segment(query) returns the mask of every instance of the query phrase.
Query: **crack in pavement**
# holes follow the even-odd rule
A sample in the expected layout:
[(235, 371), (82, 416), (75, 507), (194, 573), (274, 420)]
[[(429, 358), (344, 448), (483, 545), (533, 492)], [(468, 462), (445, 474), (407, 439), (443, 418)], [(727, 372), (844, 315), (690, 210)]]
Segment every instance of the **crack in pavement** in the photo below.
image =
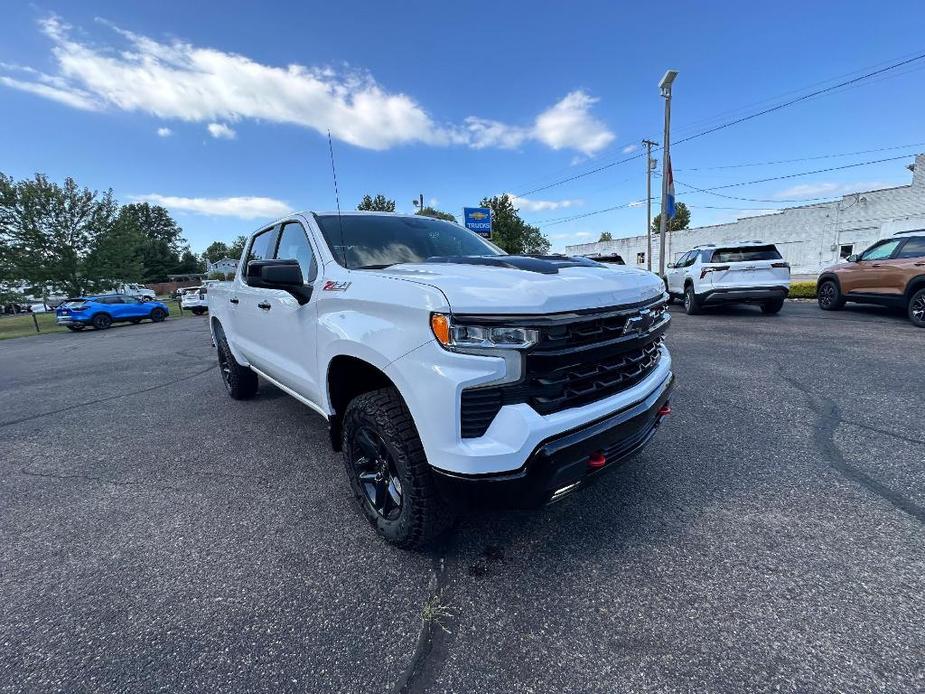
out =
[(453, 547), (453, 535), (442, 542), (432, 559), (433, 577), (433, 588), (427, 601), (422, 608), (422, 625), (411, 661), (399, 680), (392, 689), (393, 694), (404, 694), (426, 692), (435, 679), (438, 667), (447, 659), (449, 645), (455, 624), (452, 614), (445, 615), (444, 620), (423, 618), (424, 607), (442, 599), (448, 583), (447, 560)]
[(167, 489), (183, 493), (183, 489), (169, 485), (162, 485), (153, 483), (130, 480), (124, 481), (79, 474), (67, 475), (52, 473), (35, 472), (24, 467), (20, 469), (20, 473), (27, 476), (63, 480), (71, 480), (78, 479), (97, 482), (103, 484), (110, 484), (116, 486), (149, 486), (160, 489)]
[(832, 399), (813, 393), (801, 383), (788, 376), (781, 365), (777, 364), (779, 372), (784, 380), (807, 397), (809, 407), (819, 420), (819, 426), (814, 427), (813, 436), (815, 448), (831, 466), (846, 478), (862, 486), (920, 522), (925, 524), (925, 508), (895, 491), (846, 461), (841, 450), (835, 441), (836, 430), (843, 422), (837, 403)]
[(110, 401), (120, 398), (149, 392), (188, 380), (205, 373), (218, 367), (216, 363), (207, 368), (179, 378), (161, 383), (142, 389), (121, 393), (76, 404), (65, 407), (28, 416), (17, 419), (0, 422), (0, 428), (17, 424), (48, 416), (78, 409), (92, 405)]

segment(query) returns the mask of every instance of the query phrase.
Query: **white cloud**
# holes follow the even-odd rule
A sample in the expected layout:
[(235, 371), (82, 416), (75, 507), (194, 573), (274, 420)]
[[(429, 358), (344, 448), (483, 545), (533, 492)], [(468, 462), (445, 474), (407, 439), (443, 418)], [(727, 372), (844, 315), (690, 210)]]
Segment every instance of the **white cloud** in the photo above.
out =
[(774, 197), (779, 199), (792, 198), (834, 197), (853, 193), (892, 187), (900, 184), (875, 181), (848, 183), (824, 182), (802, 184), (793, 186), (777, 193)]
[(209, 123), (207, 128), (211, 136), (218, 139), (236, 139), (236, 131), (227, 125), (219, 123)]
[(551, 200), (533, 200), (520, 197), (513, 194), (508, 194), (515, 207), (524, 212), (535, 212), (553, 210), (567, 208), (583, 204), (583, 200), (577, 199), (569, 199), (553, 201)]
[(622, 148), (622, 153), (629, 154), (634, 152), (639, 149), (639, 144), (630, 144)]
[(428, 205), (433, 208), (436, 208), (439, 204), (439, 200), (435, 197), (431, 197), (428, 202)]
[(267, 218), (274, 218), (282, 216), (290, 212), (291, 208), (284, 202), (275, 198), (250, 196), (214, 198), (198, 198), (160, 195), (154, 193), (132, 197), (137, 201), (145, 201), (164, 206), (172, 211), (215, 216), (231, 216), (244, 219)]
[(158, 136), (164, 138), (172, 136), (172, 130), (167, 127), (159, 127), (156, 132)]
[(587, 155), (591, 155), (607, 146), (616, 137), (603, 122), (590, 115), (590, 107), (598, 101), (581, 90), (570, 93), (555, 105), (537, 117), (534, 129), (534, 137), (556, 150), (566, 148), (577, 150)]
[(41, 31), (52, 41), (52, 55), (57, 64), (57, 75), (47, 75), (27, 67), (0, 65), (2, 84), (85, 110), (117, 110), (150, 114), (159, 118), (220, 125), (246, 119), (291, 124), (326, 133), (355, 146), (378, 150), (409, 143), (448, 146), (516, 148), (529, 141), (540, 142), (554, 149), (572, 149), (588, 155), (598, 151), (614, 140), (614, 134), (590, 112), (596, 100), (583, 91), (574, 91), (535, 118), (534, 123), (522, 127), (476, 116), (467, 117), (462, 124), (440, 124), (409, 95), (387, 91), (366, 71), (290, 65), (283, 67), (262, 64), (244, 56), (177, 40), (163, 42), (106, 24), (120, 36), (124, 46), (102, 46), (73, 38), (70, 27), (54, 15), (40, 22)]

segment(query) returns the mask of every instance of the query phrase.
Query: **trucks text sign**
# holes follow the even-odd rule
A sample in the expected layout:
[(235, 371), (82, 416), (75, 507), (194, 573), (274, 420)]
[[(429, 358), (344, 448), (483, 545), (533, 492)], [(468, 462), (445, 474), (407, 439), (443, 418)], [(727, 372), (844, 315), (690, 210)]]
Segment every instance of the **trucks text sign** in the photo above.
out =
[(490, 208), (464, 208), (464, 224), (466, 228), (486, 238), (491, 239), (491, 212)]

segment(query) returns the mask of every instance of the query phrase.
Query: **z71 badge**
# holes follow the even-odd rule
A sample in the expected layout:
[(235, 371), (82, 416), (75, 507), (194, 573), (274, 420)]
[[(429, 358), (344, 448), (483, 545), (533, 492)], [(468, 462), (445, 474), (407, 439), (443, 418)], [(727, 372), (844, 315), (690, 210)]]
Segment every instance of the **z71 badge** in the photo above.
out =
[(323, 291), (346, 291), (352, 283), (348, 281), (346, 282), (339, 282), (331, 280), (327, 280), (324, 284), (322, 288)]

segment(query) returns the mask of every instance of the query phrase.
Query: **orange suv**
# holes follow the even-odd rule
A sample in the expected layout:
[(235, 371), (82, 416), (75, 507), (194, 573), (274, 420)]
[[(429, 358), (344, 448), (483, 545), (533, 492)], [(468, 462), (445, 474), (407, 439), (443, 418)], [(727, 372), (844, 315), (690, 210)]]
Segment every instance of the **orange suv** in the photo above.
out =
[(905, 307), (912, 323), (919, 327), (925, 327), (925, 230), (910, 232), (901, 232), (890, 238), (879, 241), (859, 255), (853, 255), (847, 258), (848, 262), (832, 266), (822, 272), (817, 282), (817, 301), (822, 310), (839, 310), (847, 301)]

